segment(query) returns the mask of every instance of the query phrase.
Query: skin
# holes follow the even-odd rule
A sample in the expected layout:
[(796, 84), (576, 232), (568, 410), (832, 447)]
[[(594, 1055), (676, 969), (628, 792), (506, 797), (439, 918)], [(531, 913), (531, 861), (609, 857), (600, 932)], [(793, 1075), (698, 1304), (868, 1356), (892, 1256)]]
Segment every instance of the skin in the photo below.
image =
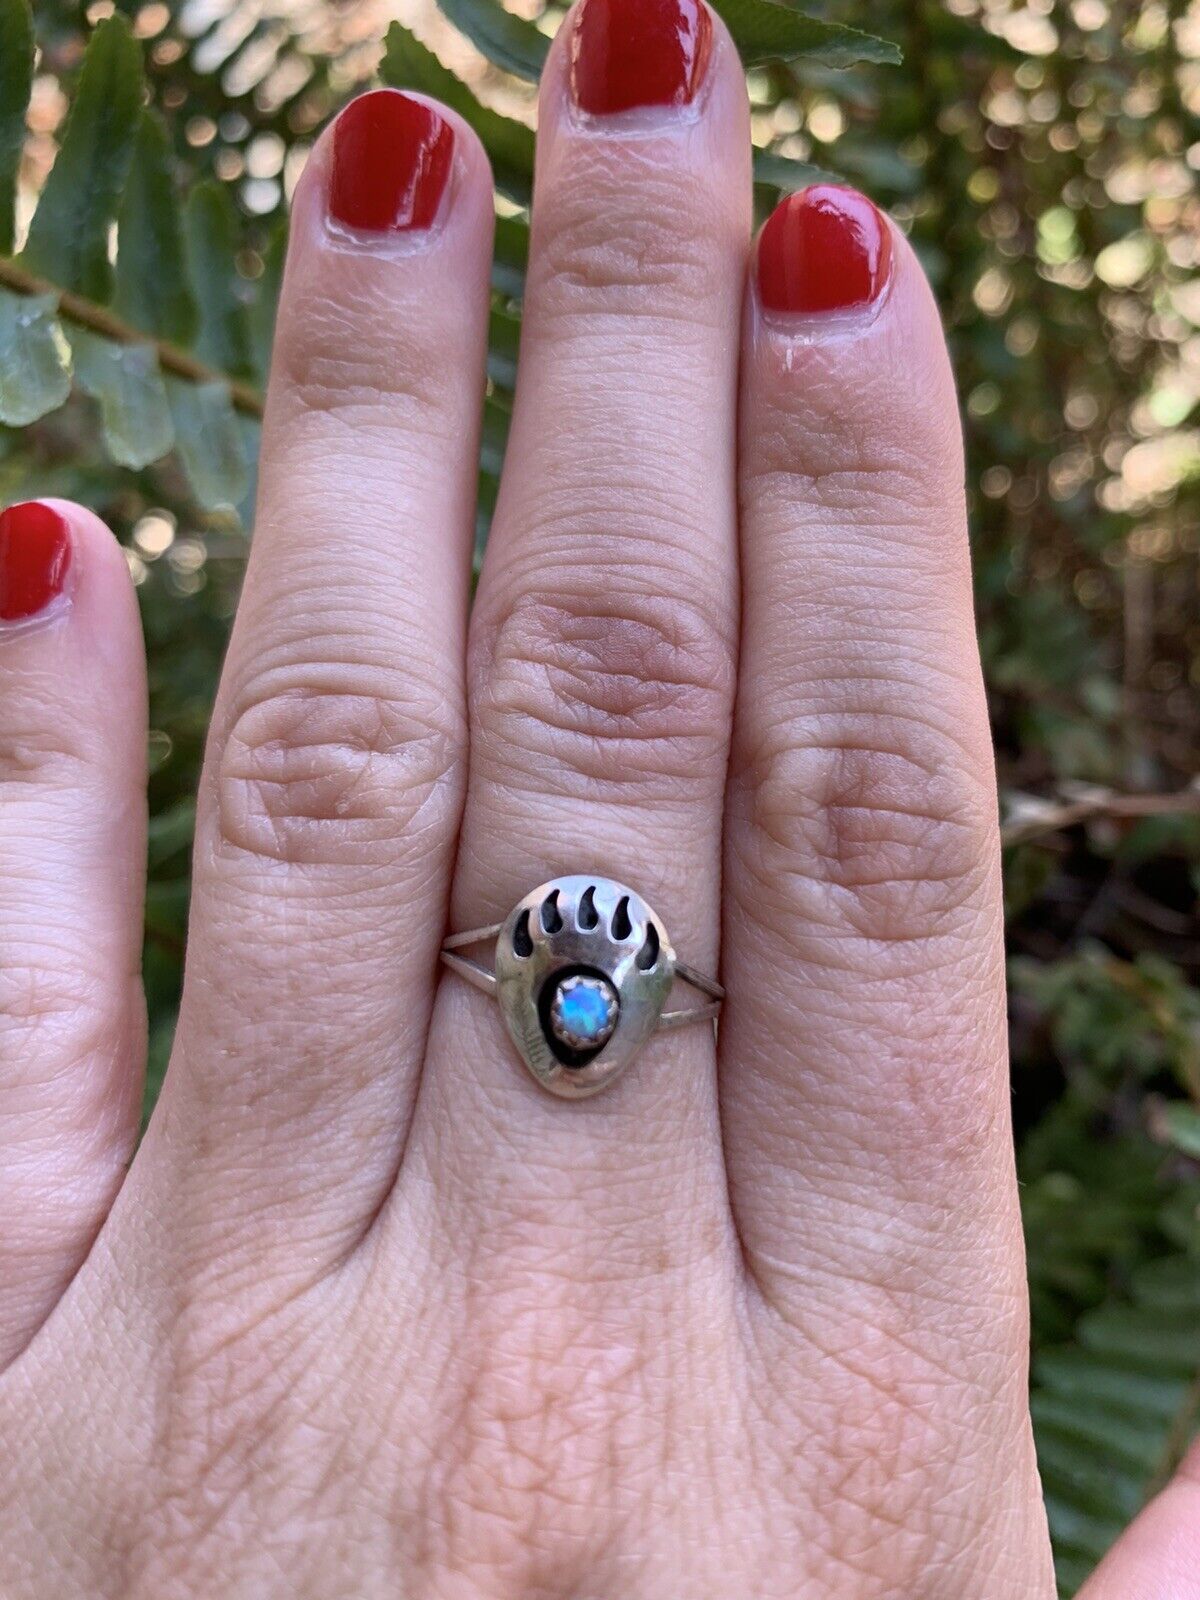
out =
[[(749, 138), (743, 75), (718, 22), (708, 83), (693, 109), (645, 113), (621, 131), (571, 115), (560, 42), (542, 85), (535, 227), (516, 414), (485, 572), (468, 618), (477, 429), (485, 354), (492, 189), (482, 150), (458, 119), (453, 191), (437, 227), (418, 237), (339, 237), (325, 224), (330, 138), (320, 141), (298, 191), (266, 426), (255, 544), (202, 777), (185, 1003), (163, 1099), (132, 1165), (144, 1039), (139, 961), (145, 692), (136, 610), (120, 550), (89, 512), (60, 503), (75, 540), (69, 595), (48, 615), (0, 632), (0, 1587), (5, 1600), (191, 1600), (206, 1596), (432, 1600), (1050, 1600), (1054, 1589), (1027, 1409), (1027, 1303), (1008, 1111), (994, 776), (973, 630), (956, 403), (936, 311), (913, 255), (897, 233), (892, 283), (878, 308), (818, 325), (762, 319), (751, 274)], [(583, 1104), (547, 1097), (516, 1063), (493, 1004), (436, 964), (444, 930), (497, 920), (533, 883), (590, 866), (642, 888), (688, 962), (723, 974), (729, 996), (718, 1045), (703, 1027), (656, 1039), (615, 1088)], [(1200, 1472), (1186, 1467), (1092, 1580), (1086, 1600), (1187, 1600), (1200, 1595)]]

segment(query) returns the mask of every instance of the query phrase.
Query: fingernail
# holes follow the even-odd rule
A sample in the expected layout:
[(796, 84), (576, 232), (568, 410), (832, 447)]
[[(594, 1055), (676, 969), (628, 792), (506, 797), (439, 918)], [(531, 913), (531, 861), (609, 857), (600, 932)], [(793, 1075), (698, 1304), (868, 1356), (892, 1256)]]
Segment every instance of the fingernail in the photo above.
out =
[(811, 314), (856, 308), (874, 303), (885, 287), (891, 271), (892, 247), (889, 226), (872, 202), (856, 191), (832, 184), (819, 184), (783, 199), (761, 230), (757, 253), (759, 299), (768, 311)]
[(453, 127), (432, 107), (397, 90), (383, 89), (361, 95), (342, 111), (335, 124), (328, 210), (334, 219), (347, 227), (371, 232), (398, 232), (428, 228), (436, 217), (451, 170), (454, 145)]
[(704, 76), (711, 46), (711, 19), (702, 0), (583, 0), (574, 22), (571, 46), (571, 87), (576, 104), (588, 113), (609, 114), (640, 107), (683, 105), (692, 100)]
[(52, 508), (37, 500), (12, 506), (0, 514), (0, 621), (13, 621), (28, 618), (43, 610), (62, 592), (70, 566), (71, 554), (70, 532), (66, 520)]

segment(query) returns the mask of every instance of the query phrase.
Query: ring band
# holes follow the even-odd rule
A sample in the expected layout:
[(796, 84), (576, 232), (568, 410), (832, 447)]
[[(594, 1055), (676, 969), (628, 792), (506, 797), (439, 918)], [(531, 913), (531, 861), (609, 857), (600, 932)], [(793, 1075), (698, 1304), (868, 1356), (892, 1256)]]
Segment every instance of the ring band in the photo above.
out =
[[(545, 882), (520, 899), (504, 922), (451, 935), (442, 945), (441, 958), (456, 973), (497, 1000), (516, 1049), (535, 1079), (551, 1092), (569, 1099), (594, 1094), (615, 1080), (654, 1032), (716, 1019), (725, 993), (718, 983), (678, 960), (661, 920), (632, 888), (598, 875), (570, 875)], [(676, 1010), (664, 1009), (676, 978), (707, 995), (709, 1002)], [(495, 940), (494, 968), (457, 953), (465, 946)]]

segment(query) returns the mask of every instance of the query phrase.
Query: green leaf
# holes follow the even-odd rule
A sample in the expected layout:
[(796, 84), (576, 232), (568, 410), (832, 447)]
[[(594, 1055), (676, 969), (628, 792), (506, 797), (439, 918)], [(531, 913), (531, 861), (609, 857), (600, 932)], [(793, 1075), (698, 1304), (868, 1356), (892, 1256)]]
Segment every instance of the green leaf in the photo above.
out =
[(497, 216), (495, 226), (495, 238), (492, 282), (497, 292), (518, 301), (523, 296), (530, 244), (530, 231), (528, 222), (524, 218)]
[(237, 213), (228, 187), (216, 180), (206, 180), (192, 189), (184, 216), (190, 278), (199, 309), (199, 334), (195, 344), (196, 353), (212, 368), (236, 378), (253, 375), (248, 314), (235, 264), (238, 241)]
[(497, 386), (510, 392), (515, 389), (520, 332), (521, 323), (519, 318), (499, 308), (492, 308), (489, 325), (488, 375)]
[(170, 377), (166, 383), (179, 454), (199, 503), (205, 509), (235, 508), (247, 493), (250, 475), (228, 385), (222, 382), (199, 384)]
[(492, 395), (485, 400), (482, 429), (481, 464), (482, 471), (499, 478), (503, 462), (511, 416), (506, 404)]
[(242, 529), (249, 530), (253, 528), (256, 508), (261, 449), (262, 424), (260, 419), (239, 413), (235, 419), (239, 434), (243, 456), (247, 464), (245, 489), (236, 507), (238, 519)]
[(61, 406), (71, 393), (67, 346), (57, 319), (57, 297), (51, 294), (32, 296), (16, 295), (0, 289), (0, 422), (15, 427), (23, 427)]
[(150, 819), (148, 830), (148, 863), (151, 870), (162, 866), (165, 862), (190, 850), (194, 835), (196, 806), (191, 796), (177, 801), (167, 809), (159, 812)]
[(1079, 1327), (1079, 1338), (1086, 1347), (1103, 1355), (1120, 1358), (1132, 1368), (1151, 1371), (1173, 1372), (1186, 1377), (1200, 1370), (1200, 1319), (1187, 1315), (1114, 1304), (1104, 1306), (1082, 1318)]
[(526, 81), (537, 81), (540, 76), (551, 41), (532, 23), (506, 10), (498, 0), (438, 0), (439, 7), (446, 17), (496, 66)]
[(255, 285), (255, 295), (249, 314), (251, 343), (255, 372), (259, 379), (265, 382), (268, 375), (287, 246), (287, 222), (282, 220), (273, 231), (263, 258), (263, 270)]
[(195, 338), (198, 322), (197, 308), (188, 279), (179, 204), (171, 175), (168, 136), (162, 123), (153, 112), (144, 111), (139, 124), (128, 181), (122, 198), (118, 222), (118, 252), (114, 306), (121, 318), (148, 334), (186, 346)]
[(1186, 1383), (1175, 1377), (1138, 1373), (1105, 1363), (1076, 1347), (1068, 1350), (1049, 1352), (1038, 1358), (1034, 1370), (1035, 1381), (1040, 1386), (1064, 1398), (1080, 1409), (1111, 1408), (1137, 1418), (1155, 1417), (1166, 1427), (1172, 1421), (1185, 1397)]
[(1112, 1463), (1080, 1450), (1075, 1442), (1043, 1429), (1038, 1435), (1038, 1463), (1044, 1488), (1048, 1494), (1060, 1496), (1085, 1511), (1101, 1517), (1117, 1516), (1121, 1523), (1132, 1519), (1141, 1506), (1143, 1499), (1141, 1480), (1135, 1475), (1114, 1472)]
[(478, 476), (478, 486), (475, 547), (473, 557), (473, 568), (476, 578), (480, 569), (498, 494), (498, 480), (494, 473), (482, 469)]
[(1123, 1523), (1119, 1514), (1101, 1516), (1059, 1500), (1054, 1495), (1046, 1494), (1047, 1517), (1054, 1540), (1069, 1545), (1074, 1551), (1085, 1555), (1098, 1562), (1123, 1530)]
[(1158, 1311), (1183, 1312), (1200, 1320), (1200, 1260), (1190, 1256), (1162, 1258), (1138, 1268), (1133, 1279), (1133, 1291), (1139, 1302)]
[(71, 339), (75, 377), (83, 390), (99, 403), (106, 445), (114, 462), (138, 470), (165, 455), (174, 443), (174, 430), (155, 348), (149, 344), (119, 344), (83, 328), (72, 328)]
[(534, 159), (534, 134), (528, 126), (480, 104), (469, 87), (446, 68), (408, 29), (393, 21), (386, 36), (384, 57), (380, 69), (382, 81), (391, 87), (412, 89), (434, 96), (460, 114), (479, 136), (491, 161), (497, 188), (519, 203), (527, 204), (531, 196)]
[(844, 182), (841, 177), (816, 165), (772, 152), (756, 149), (753, 155), (753, 176), (755, 182), (789, 193), (804, 189), (812, 184), (822, 182)]
[(779, 60), (788, 61), (801, 57), (818, 60), (827, 66), (841, 68), (861, 62), (896, 65), (903, 59), (897, 45), (854, 28), (810, 17), (773, 0), (712, 0), (713, 9), (726, 22), (746, 67)]
[(14, 240), (16, 182), (25, 138), (26, 114), (31, 90), (34, 53), (33, 21), (27, 0), (0, 0), (0, 255), (11, 252)]
[(1162, 1125), (1167, 1136), (1176, 1147), (1186, 1155), (1200, 1159), (1200, 1110), (1183, 1103), (1173, 1103), (1162, 1109)]
[(113, 275), (108, 253), (110, 228), (129, 167), (140, 114), (143, 85), (141, 50), (123, 17), (116, 13), (98, 26), (88, 46), (62, 143), (33, 218), (23, 259), (29, 270), (64, 288), (105, 304), (111, 296)]

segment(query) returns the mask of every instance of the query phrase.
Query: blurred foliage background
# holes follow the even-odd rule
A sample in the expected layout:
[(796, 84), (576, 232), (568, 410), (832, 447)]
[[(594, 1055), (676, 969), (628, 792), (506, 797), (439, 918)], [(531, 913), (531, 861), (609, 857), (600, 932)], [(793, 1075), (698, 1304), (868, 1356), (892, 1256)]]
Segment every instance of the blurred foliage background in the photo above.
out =
[[(821, 170), (866, 188), (912, 236), (935, 286), (949, 331), (966, 421), (979, 620), (1000, 769), (1011, 960), (1014, 1101), (1033, 1299), (1035, 1423), (1063, 1593), (1071, 1594), (1127, 1520), (1172, 1471), (1200, 1416), (1200, 594), (1200, 4), (1193, 0), (838, 0), (807, 9), (824, 27), (771, 0), (718, 0), (748, 63), (760, 212)], [(142, 602), (151, 674), (151, 845), (145, 964), (152, 1028), (150, 1106), (170, 1048), (184, 950), (193, 799), (209, 710), (252, 530), (254, 461), (289, 196), (316, 131), (347, 97), (376, 78), (441, 94), (469, 115), (494, 157), (499, 227), (480, 506), (483, 541), (511, 403), (527, 231), (536, 71), (562, 11), (534, 0), (391, 0), (147, 0), (137, 3), (0, 0), (0, 499), (63, 493), (91, 504), (120, 534)], [(851, 32), (865, 25), (904, 52)]]

